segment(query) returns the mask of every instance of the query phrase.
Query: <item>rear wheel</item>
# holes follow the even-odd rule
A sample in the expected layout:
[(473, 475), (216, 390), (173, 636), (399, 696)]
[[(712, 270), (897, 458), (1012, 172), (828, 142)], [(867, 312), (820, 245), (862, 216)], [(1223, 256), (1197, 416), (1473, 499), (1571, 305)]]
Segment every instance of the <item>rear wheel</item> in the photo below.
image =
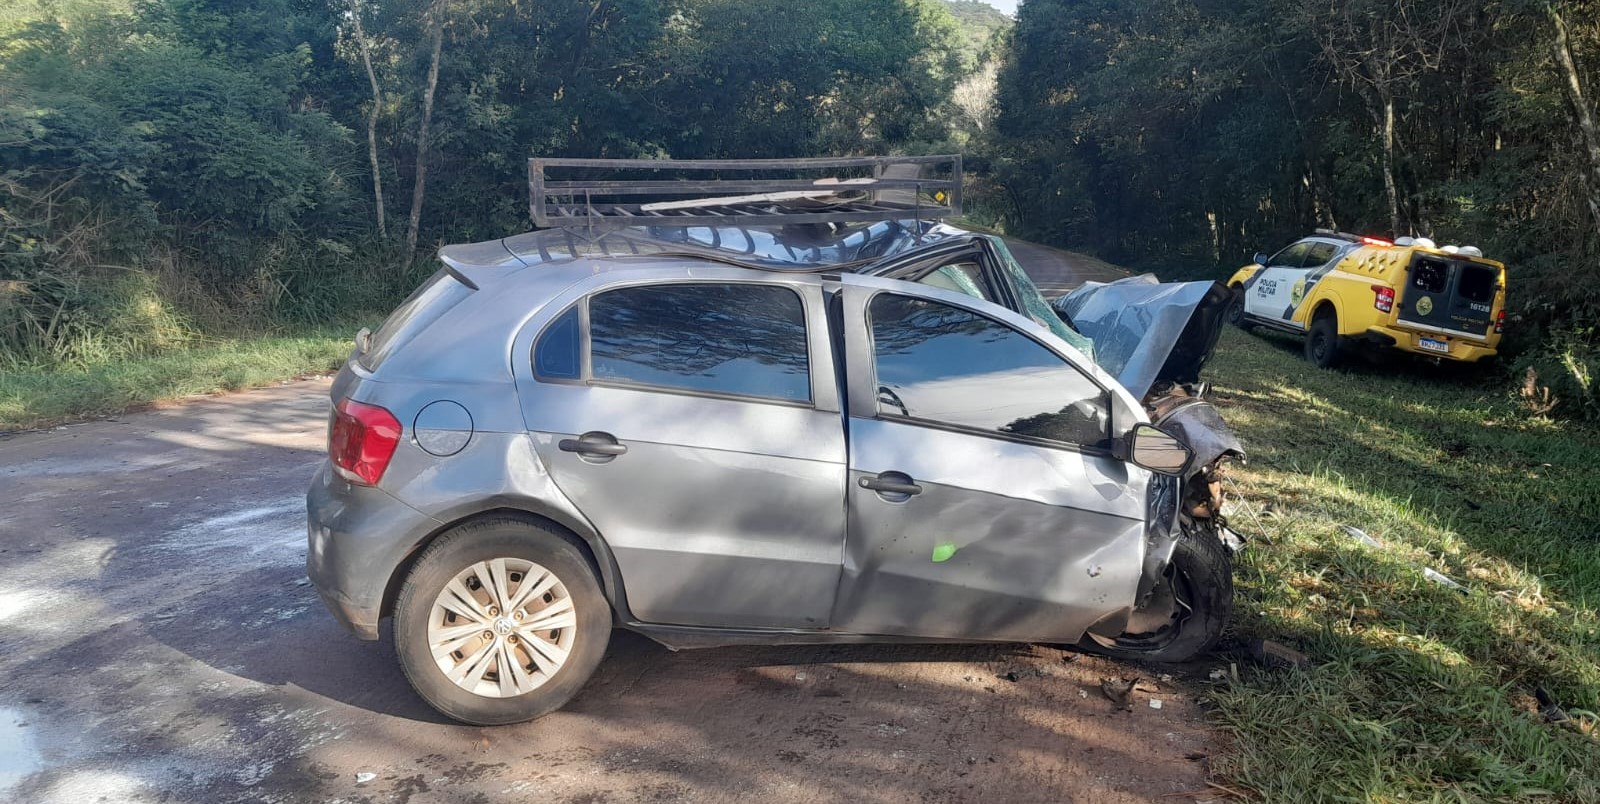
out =
[(1090, 634), (1088, 649), (1118, 658), (1164, 662), (1187, 661), (1210, 650), (1219, 639), (1231, 615), (1233, 604), (1232, 557), (1227, 548), (1208, 529), (1192, 528), (1177, 542), (1172, 560), (1144, 606), (1134, 612), (1123, 634), (1111, 639)]
[(420, 557), (405, 582), (395, 610), (396, 649), (402, 668), (419, 695), (448, 717), (476, 725), (497, 725), (534, 719), (561, 707), (582, 687), (597, 666), (609, 641), (612, 613), (583, 553), (571, 542), (552, 530), (519, 520), (499, 519), (470, 523), (442, 536)]
[(1344, 340), (1338, 333), (1336, 316), (1330, 311), (1318, 313), (1309, 329), (1305, 345), (1305, 355), (1308, 361), (1322, 368), (1333, 368), (1340, 360), (1345, 347)]

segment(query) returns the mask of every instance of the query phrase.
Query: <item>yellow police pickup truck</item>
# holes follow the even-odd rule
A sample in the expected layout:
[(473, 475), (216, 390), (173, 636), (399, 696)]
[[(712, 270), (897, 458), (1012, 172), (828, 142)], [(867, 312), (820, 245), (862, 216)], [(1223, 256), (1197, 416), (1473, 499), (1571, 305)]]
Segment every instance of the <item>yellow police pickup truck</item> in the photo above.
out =
[(1235, 292), (1228, 319), (1243, 328), (1263, 327), (1305, 335), (1305, 357), (1320, 367), (1331, 367), (1354, 346), (1363, 343), (1452, 361), (1475, 362), (1495, 355), (1505, 326), (1505, 269), (1501, 263), (1486, 259), (1474, 247), (1437, 246), (1426, 238), (1397, 238), (1394, 242), (1319, 229), (1313, 236), (1301, 239), (1271, 256), (1256, 254), (1255, 264), (1238, 270), (1227, 282)]

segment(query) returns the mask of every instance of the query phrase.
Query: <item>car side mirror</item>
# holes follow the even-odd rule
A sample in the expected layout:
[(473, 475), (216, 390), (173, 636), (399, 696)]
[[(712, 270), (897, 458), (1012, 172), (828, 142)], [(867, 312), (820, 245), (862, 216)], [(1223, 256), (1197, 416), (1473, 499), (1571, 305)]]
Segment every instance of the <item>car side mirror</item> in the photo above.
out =
[(1193, 460), (1193, 451), (1178, 438), (1146, 423), (1142, 423), (1135, 426), (1127, 437), (1127, 459), (1136, 465), (1151, 471), (1168, 475), (1182, 475)]
[(1263, 252), (1257, 252), (1254, 256), (1253, 260), (1257, 264), (1264, 267), (1268, 264), (1269, 256)]

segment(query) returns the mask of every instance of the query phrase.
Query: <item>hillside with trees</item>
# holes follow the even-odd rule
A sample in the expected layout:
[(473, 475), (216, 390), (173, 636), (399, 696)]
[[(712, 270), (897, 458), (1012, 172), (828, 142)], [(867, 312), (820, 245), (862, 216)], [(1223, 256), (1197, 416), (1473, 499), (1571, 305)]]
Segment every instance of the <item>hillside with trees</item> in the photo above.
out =
[(285, 329), (386, 309), (419, 278), (438, 243), (498, 237), (528, 227), (523, 165), (528, 156), (756, 157), (964, 150), (972, 167), (970, 205), (979, 221), (1142, 269), (1212, 277), (1317, 226), (1476, 245), (1511, 265), (1514, 346), (1537, 356), (1539, 374), (1580, 410), (1599, 411), (1591, 383), (1600, 273), (1600, 8), (1591, 0), (1477, 3), (1442, 0), (1287, 5), (1257, 0), (1161, 5), (1027, 0), (1014, 21), (976, 0), (594, 0), (582, 4), (444, 0), (268, 0), (244, 4), (204, 0), (10, 1), (0, 19), (0, 366), (84, 365), (151, 353), (215, 333)]
[(426, 272), (428, 255), (438, 243), (499, 237), (527, 228), (527, 156), (680, 157), (763, 156), (927, 150), (946, 140), (950, 89), (966, 72), (956, 23), (938, 0), (603, 0), (569, 3), (335, 0), (331, 2), (164, 0), (131, 4), (89, 1), (67, 4), (14, 2), (0, 20), (0, 365), (81, 364), (152, 353), (207, 332), (313, 323), (387, 308)]

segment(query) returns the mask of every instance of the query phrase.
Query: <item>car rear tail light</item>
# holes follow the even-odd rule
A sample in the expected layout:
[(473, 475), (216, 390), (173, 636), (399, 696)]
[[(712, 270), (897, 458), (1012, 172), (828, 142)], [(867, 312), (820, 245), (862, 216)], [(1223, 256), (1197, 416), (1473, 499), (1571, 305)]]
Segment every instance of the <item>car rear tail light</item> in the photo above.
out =
[(1372, 289), (1375, 293), (1374, 305), (1377, 310), (1387, 313), (1392, 311), (1395, 297), (1395, 293), (1392, 287), (1381, 285), (1371, 285)]
[(392, 413), (381, 407), (345, 399), (338, 403), (330, 429), (328, 450), (333, 465), (340, 476), (353, 483), (364, 485), (376, 485), (382, 477), (400, 440), (402, 426)]
[(1493, 329), (1494, 333), (1503, 335), (1506, 316), (1505, 310), (1500, 310), (1496, 316)]

